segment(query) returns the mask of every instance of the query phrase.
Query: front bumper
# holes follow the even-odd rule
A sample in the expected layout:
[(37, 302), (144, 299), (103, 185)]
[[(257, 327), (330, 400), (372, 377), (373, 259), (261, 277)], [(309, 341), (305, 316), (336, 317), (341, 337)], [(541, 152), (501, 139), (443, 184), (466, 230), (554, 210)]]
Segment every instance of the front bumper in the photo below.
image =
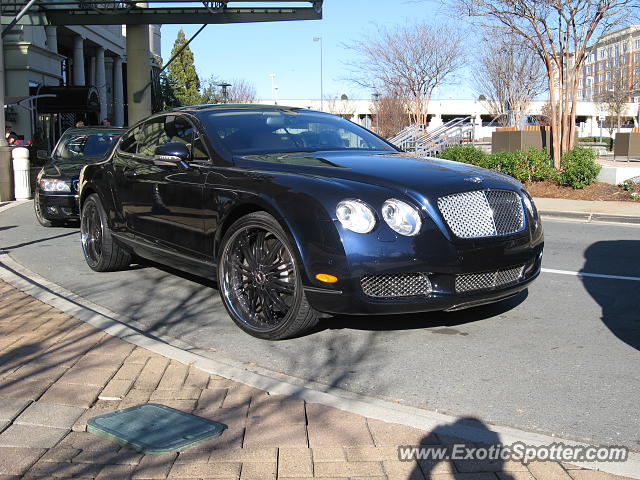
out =
[(383, 298), (366, 296), (358, 282), (354, 282), (352, 291), (347, 292), (315, 288), (304, 289), (310, 304), (318, 311), (334, 314), (365, 315), (412, 313), (449, 310), (458, 310), (500, 301), (513, 296), (527, 288), (529, 284), (535, 280), (540, 272), (541, 262), (541, 258), (526, 267), (520, 280), (507, 286), (464, 293), (456, 293), (454, 289), (450, 290), (443, 288), (445, 284), (455, 284), (455, 276), (439, 274), (429, 276), (439, 288), (433, 290), (430, 294), (422, 296)]
[(76, 194), (47, 194), (38, 190), (35, 201), (39, 202), (40, 211), (43, 217), (49, 220), (68, 220), (79, 219), (79, 212), (77, 196)]
[[(335, 314), (392, 314), (461, 309), (498, 301), (514, 295), (525, 289), (540, 273), (544, 243), (542, 225), (536, 220), (523, 231), (514, 235), (482, 239), (459, 240), (444, 236), (441, 230), (433, 225), (427, 225), (423, 234), (416, 237), (405, 237), (393, 235), (382, 226), (372, 233), (369, 237), (339, 230), (345, 255), (334, 255), (324, 263), (318, 261), (310, 265), (310, 282), (305, 284), (305, 293), (311, 306), (321, 312)], [(431, 285), (430, 293), (411, 296), (373, 296), (366, 294), (362, 284), (363, 276), (388, 276), (422, 274), (427, 276)], [(490, 285), (457, 286), (455, 282), (471, 276), (488, 278), (495, 272), (497, 280), (505, 271), (520, 270), (520, 274), (507, 281)], [(320, 272), (334, 274), (340, 281), (331, 285), (323, 285), (313, 281), (313, 275)], [(400, 295), (409, 295), (407, 290)]]

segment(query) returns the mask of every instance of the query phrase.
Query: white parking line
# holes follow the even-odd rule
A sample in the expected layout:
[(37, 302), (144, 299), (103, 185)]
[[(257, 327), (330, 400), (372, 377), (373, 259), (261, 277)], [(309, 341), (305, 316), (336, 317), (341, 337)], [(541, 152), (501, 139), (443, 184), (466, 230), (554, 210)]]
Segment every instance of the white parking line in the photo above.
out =
[(542, 268), (541, 271), (547, 273), (553, 273), (558, 274), (575, 276), (582, 277), (588, 277), (601, 278), (621, 280), (640, 281), (640, 277), (619, 276), (615, 275), (598, 274), (572, 271), (550, 269)]

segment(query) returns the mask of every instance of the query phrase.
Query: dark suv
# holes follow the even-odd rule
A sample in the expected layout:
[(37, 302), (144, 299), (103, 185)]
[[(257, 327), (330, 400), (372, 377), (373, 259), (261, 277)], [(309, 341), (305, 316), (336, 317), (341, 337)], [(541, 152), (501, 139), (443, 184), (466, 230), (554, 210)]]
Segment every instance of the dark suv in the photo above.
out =
[(55, 147), (51, 156), (38, 174), (34, 196), (34, 207), (36, 218), (41, 225), (47, 227), (59, 225), (69, 220), (77, 220), (79, 216), (77, 201), (79, 173), (85, 165), (101, 160), (104, 156), (126, 130), (122, 128), (110, 127), (84, 127), (67, 129)]

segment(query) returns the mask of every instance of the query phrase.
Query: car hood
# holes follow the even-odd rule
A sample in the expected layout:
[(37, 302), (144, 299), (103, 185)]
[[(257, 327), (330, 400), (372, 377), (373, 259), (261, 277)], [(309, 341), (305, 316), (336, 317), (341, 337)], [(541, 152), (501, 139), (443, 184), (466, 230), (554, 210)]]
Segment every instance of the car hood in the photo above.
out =
[(328, 151), (324, 152), (250, 155), (236, 158), (237, 167), (264, 170), (271, 170), (317, 176), (325, 178), (342, 179), (383, 186), (405, 192), (413, 191), (435, 197), (458, 192), (492, 188), (515, 190), (522, 188), (521, 184), (509, 176), (489, 170), (462, 163), (433, 158), (420, 158), (399, 152), (361, 152)]
[(66, 160), (62, 161), (58, 160), (53, 160), (46, 164), (43, 169), (46, 176), (59, 177), (69, 177), (73, 178), (78, 177), (82, 168), (88, 164), (98, 161), (101, 157), (83, 157), (82, 161), (72, 161)]

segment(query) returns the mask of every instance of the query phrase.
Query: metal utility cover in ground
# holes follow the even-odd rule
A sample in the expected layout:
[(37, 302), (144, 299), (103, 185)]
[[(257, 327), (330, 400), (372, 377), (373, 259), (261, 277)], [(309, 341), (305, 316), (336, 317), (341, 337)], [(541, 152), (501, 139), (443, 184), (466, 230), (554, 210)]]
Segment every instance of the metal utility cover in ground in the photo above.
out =
[(151, 454), (161, 454), (176, 451), (182, 451), (204, 441), (221, 435), (226, 425), (196, 416), (159, 404), (144, 404), (94, 417), (88, 420), (87, 425), (88, 432), (104, 437), (142, 453)]

